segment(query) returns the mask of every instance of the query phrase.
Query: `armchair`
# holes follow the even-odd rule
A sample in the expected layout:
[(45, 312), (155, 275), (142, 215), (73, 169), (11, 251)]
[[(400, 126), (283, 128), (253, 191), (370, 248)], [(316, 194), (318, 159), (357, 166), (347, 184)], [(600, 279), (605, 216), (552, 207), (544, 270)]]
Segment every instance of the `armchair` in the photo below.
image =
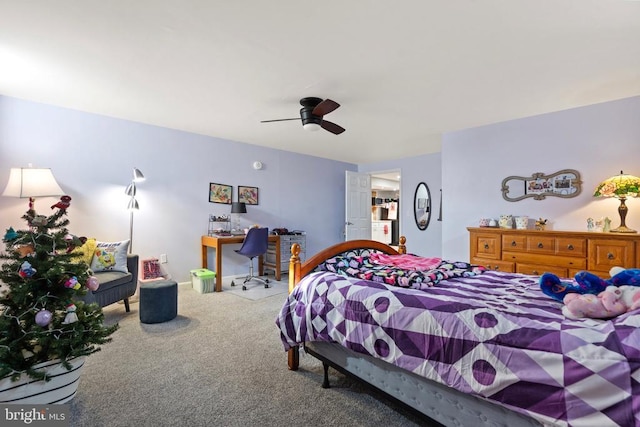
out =
[(94, 275), (97, 278), (100, 285), (96, 291), (87, 290), (86, 295), (81, 299), (86, 303), (96, 303), (102, 307), (115, 303), (123, 299), (126, 312), (130, 312), (129, 298), (135, 294), (138, 284), (138, 270), (139, 256), (135, 254), (127, 254), (127, 265), (128, 273), (109, 271), (95, 272)]

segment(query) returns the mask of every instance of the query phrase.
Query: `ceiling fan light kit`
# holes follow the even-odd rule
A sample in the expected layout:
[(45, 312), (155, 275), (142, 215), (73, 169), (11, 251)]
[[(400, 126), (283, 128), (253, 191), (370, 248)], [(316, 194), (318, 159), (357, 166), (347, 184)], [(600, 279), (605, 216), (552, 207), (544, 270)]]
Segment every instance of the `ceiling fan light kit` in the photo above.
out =
[[(305, 130), (311, 131), (315, 131), (322, 128), (336, 135), (341, 134), (345, 129), (334, 123), (324, 120), (323, 116), (337, 109), (341, 105), (334, 101), (329, 99), (323, 99), (315, 97), (306, 97), (299, 100), (302, 107), (300, 110), (300, 119)], [(290, 118), (286, 119), (278, 119), (261, 121), (261, 123), (274, 122), (279, 121), (298, 120), (298, 118)]]

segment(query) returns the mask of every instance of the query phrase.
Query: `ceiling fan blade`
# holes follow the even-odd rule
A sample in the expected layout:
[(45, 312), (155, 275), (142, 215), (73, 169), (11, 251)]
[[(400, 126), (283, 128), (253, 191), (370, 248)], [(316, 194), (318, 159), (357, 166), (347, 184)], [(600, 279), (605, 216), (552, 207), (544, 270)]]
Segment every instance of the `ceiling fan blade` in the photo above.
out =
[(346, 130), (345, 129), (338, 125), (334, 123), (324, 120), (321, 123), (321, 127), (326, 130), (337, 135), (342, 133)]
[(341, 106), (335, 101), (329, 99), (325, 99), (325, 100), (321, 102), (313, 109), (312, 114), (319, 116), (323, 116), (331, 112)]
[(293, 118), (281, 119), (265, 120), (259, 122), (261, 123), (275, 122), (284, 121), (297, 120), (301, 120), (299, 116), (298, 118)]

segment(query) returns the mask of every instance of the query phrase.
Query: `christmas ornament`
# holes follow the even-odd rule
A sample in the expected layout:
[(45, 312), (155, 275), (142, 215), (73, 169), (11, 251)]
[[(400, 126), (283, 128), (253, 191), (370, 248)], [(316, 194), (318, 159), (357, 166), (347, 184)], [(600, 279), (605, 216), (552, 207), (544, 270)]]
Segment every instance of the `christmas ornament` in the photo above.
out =
[(33, 254), (35, 251), (34, 247), (31, 245), (24, 245), (17, 248), (16, 249), (17, 253), (21, 256), (19, 257), (23, 258)]
[(32, 219), (31, 224), (33, 226), (43, 226), (47, 224), (47, 217), (43, 215), (37, 215)]
[(67, 253), (68, 253), (72, 252), (75, 248), (82, 245), (87, 241), (87, 237), (79, 237), (72, 234), (68, 234), (64, 236), (64, 239), (67, 244)]
[(36, 314), (35, 319), (36, 323), (40, 326), (43, 327), (48, 326), (52, 319), (52, 313), (46, 309), (42, 309)]
[(99, 287), (100, 284), (99, 283), (98, 279), (94, 276), (89, 276), (86, 283), (86, 287), (92, 291), (96, 291)]
[(15, 240), (17, 237), (18, 239), (18, 234), (11, 226), (9, 229), (8, 228), (4, 237), (4, 240), (8, 242), (8, 241)]
[(71, 303), (67, 305), (66, 310), (67, 313), (63, 322), (61, 323), (65, 324), (69, 324), (74, 323), (78, 321), (78, 316), (77, 318), (76, 310), (77, 308), (75, 304)]
[(51, 206), (51, 209), (57, 208), (61, 210), (62, 211), (66, 211), (66, 210), (70, 205), (71, 197), (67, 195), (63, 195), (62, 197), (61, 195), (60, 201), (55, 204)]
[(80, 283), (78, 283), (77, 277), (74, 276), (65, 281), (64, 285), (66, 288), (70, 288), (76, 290), (80, 288), (81, 287)]
[(36, 272), (37, 270), (33, 268), (29, 262), (28, 261), (24, 261), (21, 266), (19, 272), (20, 277), (24, 278), (28, 278), (33, 276)]

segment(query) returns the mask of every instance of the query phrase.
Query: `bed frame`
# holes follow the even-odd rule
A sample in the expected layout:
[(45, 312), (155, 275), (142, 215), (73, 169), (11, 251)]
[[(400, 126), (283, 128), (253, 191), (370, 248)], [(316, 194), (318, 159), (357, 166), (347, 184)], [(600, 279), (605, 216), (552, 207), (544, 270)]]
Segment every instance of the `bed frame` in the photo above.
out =
[[(320, 360), (324, 368), (324, 378), (322, 387), (329, 388), (328, 371), (329, 366), (347, 375), (355, 378), (376, 389), (397, 403), (430, 422), (435, 422), (445, 426), (541, 426), (538, 421), (487, 400), (461, 392), (417, 375), (388, 363), (370, 356), (354, 352), (336, 343), (314, 342), (303, 345), (306, 352)], [(299, 257), (301, 249), (298, 244), (292, 244), (289, 274), (289, 293), (293, 290), (303, 277), (316, 270), (319, 264), (332, 257), (343, 254), (356, 253), (365, 250), (372, 250), (393, 255), (406, 253), (406, 238), (401, 235), (398, 250), (380, 242), (368, 240), (352, 240), (339, 243), (323, 250), (302, 263)], [(294, 347), (288, 351), (288, 366), (290, 370), (297, 370), (299, 366), (299, 347)]]

